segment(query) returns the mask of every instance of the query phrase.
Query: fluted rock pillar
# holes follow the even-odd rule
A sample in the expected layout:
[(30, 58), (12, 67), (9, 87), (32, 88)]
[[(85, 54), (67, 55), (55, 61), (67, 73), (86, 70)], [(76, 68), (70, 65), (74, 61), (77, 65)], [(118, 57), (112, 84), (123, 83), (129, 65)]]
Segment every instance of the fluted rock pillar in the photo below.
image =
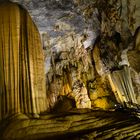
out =
[(43, 52), (41, 47), (41, 43), (39, 33), (37, 29), (30, 16), (26, 10), (20, 6), (14, 3), (10, 2), (4, 2), (0, 4), (0, 120), (11, 115), (15, 113), (39, 113), (46, 110), (47, 106), (45, 88), (45, 82)]
[(110, 83), (113, 91), (114, 91), (116, 98), (118, 102), (125, 106), (128, 106), (129, 108), (130, 103), (133, 104), (138, 104), (136, 99), (136, 95), (135, 95), (132, 83), (129, 67), (128, 66), (124, 66), (122, 70), (118, 70), (113, 72), (109, 77), (110, 77)]

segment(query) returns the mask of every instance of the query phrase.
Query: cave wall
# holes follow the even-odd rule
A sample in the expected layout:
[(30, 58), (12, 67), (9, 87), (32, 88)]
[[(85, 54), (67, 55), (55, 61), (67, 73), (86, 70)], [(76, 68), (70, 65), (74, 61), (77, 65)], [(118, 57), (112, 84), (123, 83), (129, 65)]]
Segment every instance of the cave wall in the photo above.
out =
[[(140, 102), (139, 87), (140, 86), (139, 63), (140, 39), (139, 41), (140, 28), (133, 32), (133, 25), (127, 24), (127, 18), (120, 24), (121, 18), (127, 15), (125, 11), (120, 19), (115, 8), (110, 5), (100, 5), (101, 0), (95, 7), (94, 2), (87, 5), (85, 0), (81, 0), (75, 1), (76, 5), (72, 8), (73, 2), (68, 0), (53, 1), (55, 0), (46, 1), (40, 0), (36, 6), (37, 1), (23, 0), (19, 2), (28, 8), (35, 22), (39, 25), (40, 35), (38, 30), (27, 11), (21, 6), (11, 3), (0, 4), (0, 94), (0, 138), (5, 140), (14, 139), (92, 139), (129, 139), (140, 139), (139, 122), (139, 106)], [(103, 9), (104, 6), (109, 6), (109, 9)], [(46, 9), (43, 9), (45, 3)], [(62, 4), (68, 4), (66, 7)], [(53, 113), (47, 112), (45, 111), (52, 111)], [(113, 111), (118, 109), (121, 111)], [(42, 19), (44, 13), (46, 14)], [(108, 111), (101, 111), (103, 109)]]
[[(92, 107), (111, 108), (116, 104), (116, 99), (114, 98), (116, 90), (114, 90), (110, 83), (109, 85), (110, 79), (108, 73), (109, 69), (115, 68), (121, 60), (121, 53), (125, 48), (134, 46), (133, 35), (136, 29), (139, 25), (139, 17), (138, 13), (139, 9), (139, 1), (137, 0), (133, 2), (131, 0), (129, 6), (126, 0), (121, 1), (122, 7), (121, 16), (119, 17), (119, 11), (113, 10), (120, 7), (120, 1), (115, 5), (112, 0), (110, 0), (111, 8), (107, 9), (105, 4), (101, 5), (100, 4), (101, 1), (98, 1), (96, 6), (94, 5), (96, 1), (92, 1), (80, 0), (71, 1), (69, 0), (66, 1), (62, 0), (58, 1), (54, 0), (45, 1), (29, 0), (23, 0), (19, 1), (14, 1), (21, 4), (28, 9), (31, 16), (39, 29), (42, 40), (42, 45), (44, 50), (45, 62), (46, 83), (47, 91), (46, 93), (49, 100), (50, 109), (52, 109), (55, 104), (61, 96), (67, 96), (72, 99), (77, 100), (78, 106), (84, 102), (87, 102), (87, 107), (90, 103)], [(108, 37), (101, 40), (102, 44), (107, 46), (106, 49), (113, 48), (107, 51), (103, 48), (103, 50), (92, 50), (98, 35), (105, 35), (112, 36), (112, 40), (112, 43)], [(116, 41), (113, 37), (116, 38), (112, 34), (111, 28), (115, 28), (112, 30), (120, 33), (122, 42), (124, 42), (119, 45), (115, 45)], [(135, 92), (137, 92), (137, 100), (139, 97), (139, 82), (132, 78), (132, 80)], [(136, 71), (134, 67), (131, 73), (132, 77), (139, 79), (139, 71)], [(105, 53), (109, 54), (109, 58), (102, 58)], [(129, 54), (134, 57), (135, 53), (132, 53), (132, 51), (128, 51)], [(86, 96), (86, 100), (84, 100), (84, 93)], [(135, 7), (136, 3), (136, 11), (134, 14)], [(134, 25), (134, 22), (136, 17), (136, 22)], [(82, 94), (82, 99), (79, 98)], [(108, 20), (106, 16), (110, 17)], [(137, 58), (134, 59), (138, 62)], [(108, 43), (104, 43), (105, 40)], [(130, 62), (130, 65), (134, 64)], [(132, 17), (132, 23), (131, 20), (131, 15)], [(97, 47), (99, 48), (101, 44)], [(78, 95), (78, 98), (75, 96)], [(103, 51), (103, 53), (99, 52)], [(129, 59), (131, 61), (130, 56)], [(96, 61), (98, 62), (96, 65)], [(112, 61), (116, 61), (115, 63)], [(101, 106), (101, 102), (103, 103)]]

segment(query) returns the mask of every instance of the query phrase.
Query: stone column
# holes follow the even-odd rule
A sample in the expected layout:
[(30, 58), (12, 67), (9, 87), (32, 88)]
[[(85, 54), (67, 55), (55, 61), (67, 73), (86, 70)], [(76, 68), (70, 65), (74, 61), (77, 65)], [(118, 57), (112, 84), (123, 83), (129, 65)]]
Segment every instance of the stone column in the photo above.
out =
[(2, 2), (0, 5), (0, 120), (1, 120), (13, 114), (18, 113), (24, 113), (28, 114), (29, 113), (34, 114), (42, 112), (47, 110), (47, 106), (45, 84), (44, 61), (43, 51), (41, 45), (40, 36), (38, 30), (27, 11), (21, 7), (21, 6), (11, 2)]

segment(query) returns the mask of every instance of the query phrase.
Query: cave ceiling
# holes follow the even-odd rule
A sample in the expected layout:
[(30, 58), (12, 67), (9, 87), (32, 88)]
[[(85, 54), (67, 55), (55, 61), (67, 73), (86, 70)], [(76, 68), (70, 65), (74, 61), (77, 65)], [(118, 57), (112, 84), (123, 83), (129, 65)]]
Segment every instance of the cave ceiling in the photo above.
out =
[[(74, 6), (73, 1), (69, 0), (46, 0), (13, 0), (11, 1), (16, 2), (22, 5), (28, 10), (34, 21), (38, 27), (41, 32), (49, 32), (49, 35), (52, 36), (63, 35), (64, 33), (63, 31), (58, 33), (57, 31), (57, 34), (54, 30), (55, 26), (58, 21), (65, 21), (68, 25), (73, 27), (70, 28), (75, 28), (76, 30), (77, 31), (82, 30), (84, 25), (82, 24), (83, 22), (83, 20), (80, 15), (79, 17), (78, 15), (74, 10)], [(68, 18), (72, 16), (75, 18)], [(77, 16), (74, 16), (75, 15)]]
[[(55, 36), (65, 34), (62, 32), (59, 33), (53, 32), (55, 26), (58, 21), (61, 21), (66, 22), (66, 23), (77, 31), (79, 32), (83, 30), (86, 25), (85, 24), (82, 17), (79, 15), (78, 10), (80, 9), (75, 9), (75, 4), (73, 3), (77, 0), (12, 0), (10, 1), (16, 2), (22, 5), (28, 10), (34, 21), (38, 27), (40, 32), (48, 32), (50, 36)], [(136, 10), (135, 17), (136, 19), (135, 28), (139, 25), (140, 21), (139, 11), (140, 7), (140, 1), (138, 0), (134, 0), (133, 4), (136, 4)], [(121, 2), (125, 2), (127, 0), (121, 0)], [(85, 3), (88, 4), (88, 3), (89, 2)], [(65, 17), (69, 17), (69, 18), (67, 18)], [(70, 17), (74, 17), (72, 18), (70, 18)], [(96, 0), (92, 0), (94, 1)]]

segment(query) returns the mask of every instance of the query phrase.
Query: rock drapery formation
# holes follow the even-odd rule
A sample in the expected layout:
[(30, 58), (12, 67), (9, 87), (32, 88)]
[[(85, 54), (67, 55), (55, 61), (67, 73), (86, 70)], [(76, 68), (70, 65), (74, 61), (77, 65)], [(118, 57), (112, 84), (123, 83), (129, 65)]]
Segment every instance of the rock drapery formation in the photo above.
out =
[[(106, 43), (102, 43), (104, 42), (101, 40), (95, 45), (93, 52), (93, 57), (95, 62), (95, 66), (98, 73), (102, 78), (103, 76), (107, 77), (113, 92), (116, 98), (117, 102), (121, 104), (125, 107), (130, 107), (134, 106), (132, 104), (138, 105), (138, 100), (137, 102), (136, 94), (134, 91), (134, 89), (132, 83), (131, 70), (129, 62), (127, 57), (127, 53), (128, 49), (124, 49), (119, 55), (119, 46), (115, 46), (117, 45), (108, 38), (106, 38)], [(122, 58), (119, 58), (120, 57)]]
[[(48, 92), (47, 95), (49, 100), (50, 108), (52, 108), (57, 101), (57, 98), (62, 95), (67, 95), (68, 93), (72, 93), (73, 88), (72, 81), (75, 82), (71, 77), (72, 73), (74, 73), (70, 71), (76, 71), (77, 75), (82, 74), (82, 76), (76, 81), (80, 80), (86, 88), (88, 95), (87, 97), (91, 100), (93, 106), (95, 105), (102, 107), (100, 103), (97, 105), (97, 103), (103, 101), (106, 104), (110, 104), (110, 99), (107, 99), (113, 96), (111, 90), (114, 90), (106, 84), (111, 77), (109, 75), (104, 79), (102, 75), (99, 79), (95, 73), (97, 67), (92, 59), (92, 57), (90, 61), (93, 63), (88, 65), (93, 65), (92, 68), (86, 71), (81, 70), (85, 64), (75, 65), (76, 68), (71, 68), (72, 65), (67, 63), (74, 63), (74, 58), (70, 56), (71, 62), (67, 59), (70, 59), (64, 55), (69, 55), (70, 50), (78, 50), (77, 47), (84, 47), (86, 51), (93, 48), (93, 45), (98, 35), (107, 35), (107, 39), (114, 31), (120, 33), (122, 43), (121, 47), (117, 45), (118, 50), (121, 51), (127, 48), (132, 39), (132, 33), (134, 33), (136, 28), (139, 24), (139, 18), (138, 14), (139, 4), (138, 0), (131, 1), (129, 0), (111, 0), (107, 1), (103, 0), (95, 0), (91, 1), (87, 0), (69, 0), (65, 1), (61, 0), (60, 1), (54, 0), (48, 1), (30, 0), (28, 1), (24, 0), (20, 1), (12, 0), (23, 4), (28, 9), (32, 16), (34, 20), (37, 24), (42, 35), (43, 47), (47, 53), (46, 58), (46, 74), (49, 80), (47, 80), (47, 88)], [(137, 101), (139, 97), (139, 85), (139, 81), (134, 79), (139, 79), (139, 74), (132, 69), (133, 64), (129, 66), (134, 90), (134, 94), (136, 94)], [(113, 47), (108, 57), (110, 57), (109, 64), (109, 68), (116, 67), (120, 67), (119, 64), (120, 60), (113, 57), (114, 52), (119, 53), (117, 57), (121, 57), (121, 52), (116, 51), (115, 49), (113, 53)], [(55, 57), (56, 64), (52, 63), (51, 58), (54, 51), (55, 49)], [(117, 43), (117, 34), (115, 37), (110, 39), (114, 41), (112, 44)], [(60, 52), (63, 58), (58, 60)], [(135, 52), (129, 51), (128, 52), (129, 56)], [(91, 57), (90, 51), (85, 53)], [(89, 74), (92, 70), (94, 76)], [(69, 70), (65, 67), (70, 67), (71, 70)], [(77, 92), (79, 88), (78, 86), (76, 90)], [(78, 54), (79, 55), (83, 55), (77, 53), (76, 58)], [(117, 63), (113, 63), (117, 60)], [(105, 51), (102, 49), (106, 53), (107, 48)], [(135, 60), (138, 61), (137, 57)], [(35, 8), (37, 10), (32, 10)], [(76, 41), (78, 43), (76, 46)], [(97, 84), (99, 86), (94, 86)], [(105, 70), (109, 70), (105, 68)], [(71, 98), (75, 98), (74, 96)]]
[(27, 11), (21, 6), (11, 2), (2, 2), (0, 5), (0, 120), (1, 120), (15, 113), (36, 114), (46, 110), (47, 108), (45, 85), (44, 66), (44, 61), (40, 38), (38, 30), (36, 27)]
[(123, 66), (125, 67), (121, 70), (115, 71), (111, 74), (111, 77), (113, 82), (111, 83), (115, 83), (113, 85), (114, 89), (115, 87), (114, 91), (116, 95), (116, 99), (117, 98), (119, 103), (121, 103), (125, 108), (125, 106), (130, 107), (133, 105), (131, 104), (138, 104), (137, 100), (136, 99), (136, 93), (135, 95), (134, 90), (132, 85), (132, 81), (130, 73), (130, 70), (128, 66)]
[(139, 53), (140, 39), (139, 40), (140, 34), (140, 30), (139, 30), (140, 28), (138, 27), (135, 32), (134, 37), (133, 43), (132, 41), (133, 47), (131, 44), (130, 47), (132, 49), (128, 50), (127, 54), (129, 63), (130, 63), (130, 69), (132, 80), (132, 82), (135, 94), (136, 94), (136, 98), (139, 105), (140, 103), (140, 96), (139, 91), (140, 91), (139, 87), (140, 83), (140, 79), (139, 72), (140, 72), (139, 65), (140, 60)]
[[(114, 5), (113, 1), (105, 2), (107, 1), (91, 1), (90, 6), (86, 4), (85, 0), (76, 2), (78, 6), (77, 11), (76, 10), (72, 13), (73, 14), (69, 13), (70, 17), (65, 14), (59, 18), (57, 22), (54, 26), (54, 30), (53, 35), (46, 32), (46, 38), (44, 32), (42, 35), (44, 48), (45, 48), (46, 58), (46, 67), (47, 85), (49, 105), (52, 109), (59, 96), (67, 96), (76, 100), (77, 107), (80, 106), (83, 108), (81, 104), (83, 102), (87, 102), (87, 103), (84, 107), (88, 106), (88, 101), (91, 102), (91, 107), (97, 107), (105, 109), (113, 108), (115, 105), (117, 100), (120, 104), (124, 104), (123, 102), (132, 102), (132, 100), (134, 104), (137, 104), (136, 94), (133, 88), (133, 82), (131, 74), (131, 65), (125, 69), (123, 65), (127, 65), (126, 63), (127, 52), (124, 50), (129, 47), (129, 43), (134, 39), (129, 28), (133, 26), (130, 20), (127, 19), (123, 20), (123, 15), (132, 14), (133, 17), (134, 4), (131, 8), (130, 1), (126, 11), (122, 10), (122, 14), (118, 9), (125, 6), (124, 2), (120, 3), (117, 0)], [(75, 15), (75, 11), (80, 13), (85, 23), (83, 27), (83, 31), (78, 31), (76, 26), (75, 29), (71, 23), (71, 18), (74, 19), (79, 15)], [(116, 73), (120, 73), (120, 78), (115, 78)], [(125, 91), (125, 98), (121, 101)], [(84, 99), (84, 95), (86, 95), (85, 101), (81, 101)], [(116, 81), (112, 79), (117, 79), (117, 85), (115, 81)], [(123, 88), (121, 92), (119, 87)], [(129, 78), (126, 77), (129, 73)], [(58, 36), (57, 34), (62, 34)], [(114, 97), (115, 94), (116, 99)]]
[[(0, 4), (0, 91), (0, 138), (5, 140), (14, 139), (75, 139), (140, 139), (139, 120), (136, 116), (139, 110), (133, 108), (135, 104), (138, 106), (140, 88), (139, 65), (139, 27), (133, 38), (131, 33), (133, 26), (133, 19), (130, 15), (133, 11), (134, 5), (130, 8), (130, 0), (125, 1), (109, 0), (59, 0), (20, 0), (28, 7), (30, 12), (39, 25), (42, 36), (42, 43), (45, 54), (46, 86), (47, 90), (45, 94), (45, 80), (43, 64), (43, 57), (38, 30), (32, 21), (27, 11), (19, 5), (9, 2)], [(120, 8), (125, 8), (125, 2), (129, 4), (125, 11)], [(119, 14), (127, 17), (122, 21), (123, 17), (119, 16)], [(130, 108), (124, 108), (127, 103)], [(45, 112), (47, 109), (53, 112)], [(131, 32), (129, 29), (131, 26)], [(40, 116), (36, 115), (40, 113)], [(125, 32), (127, 30), (130, 32)]]

